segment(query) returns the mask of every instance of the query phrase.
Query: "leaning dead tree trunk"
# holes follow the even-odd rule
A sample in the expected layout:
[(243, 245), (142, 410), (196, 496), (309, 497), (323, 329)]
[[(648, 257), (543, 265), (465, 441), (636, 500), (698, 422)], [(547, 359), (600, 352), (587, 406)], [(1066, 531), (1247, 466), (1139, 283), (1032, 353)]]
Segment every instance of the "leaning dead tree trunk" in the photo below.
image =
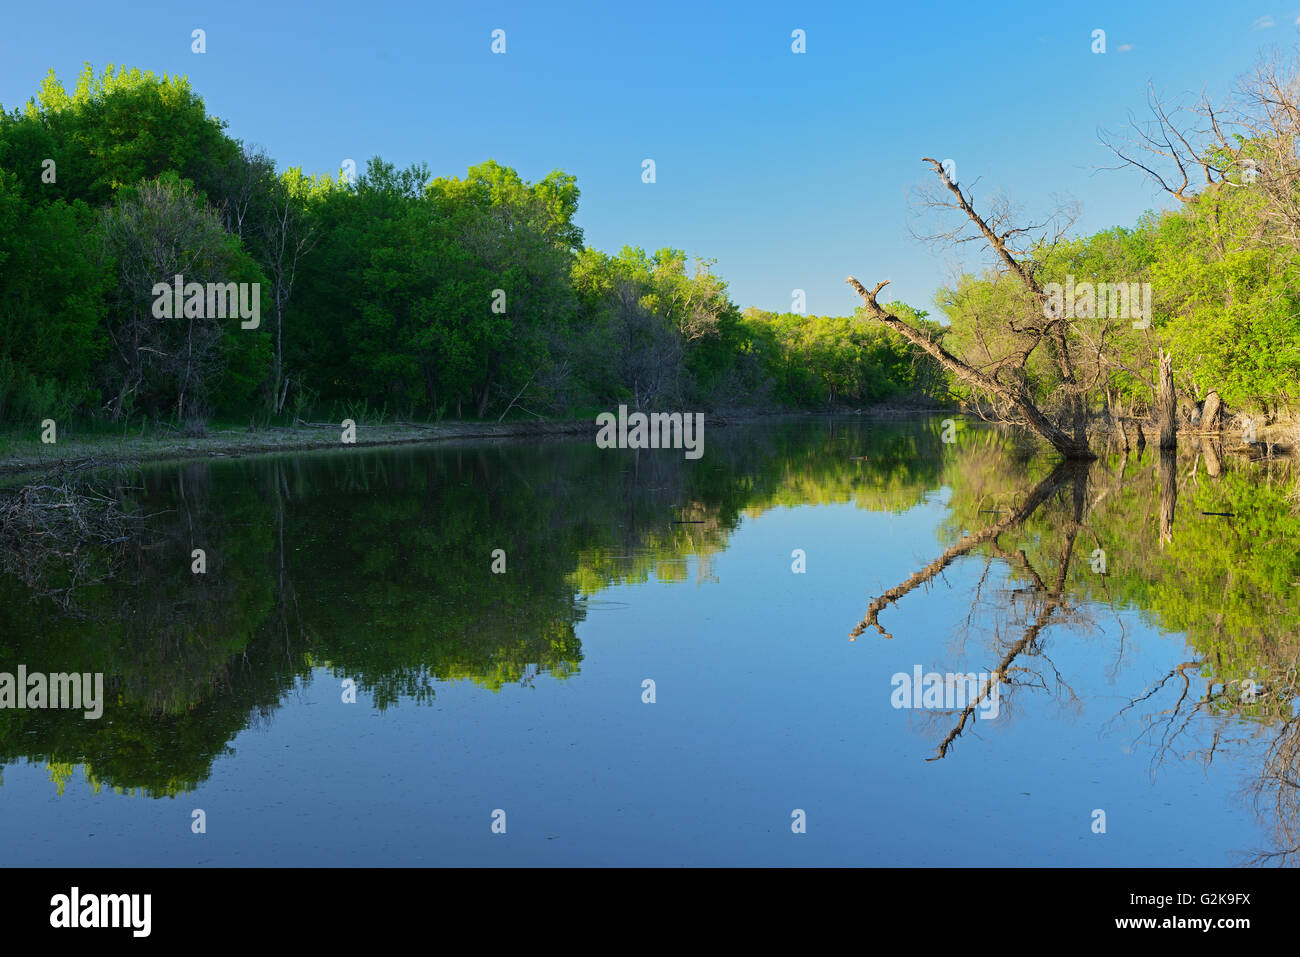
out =
[(1172, 355), (1162, 350), (1159, 357), (1159, 387), (1157, 408), (1160, 438), (1158, 447), (1162, 450), (1175, 449), (1177, 444), (1176, 403), (1172, 367)]
[(869, 292), (855, 278), (850, 276), (846, 280), (865, 301), (869, 315), (893, 329), (931, 356), (956, 377), (991, 396), (1010, 404), (1023, 415), (1031, 428), (1068, 459), (1095, 459), (1085, 440), (1080, 447), (1078, 440), (1054, 425), (1022, 390), (1005, 385), (965, 363), (928, 336), (887, 311), (878, 304), (876, 296), (889, 281), (883, 281)]
[(1028, 293), (1038, 317), (1018, 327), (1010, 322), (1013, 332), (1029, 337), (1016, 353), (1023, 362), (1041, 343), (1047, 351), (1060, 378), (1059, 392), (1064, 404), (1064, 427), (1058, 426), (1038, 407), (1023, 384), (999, 381), (996, 371), (989, 375), (950, 353), (931, 337), (909, 325), (880, 306), (876, 297), (889, 280), (883, 281), (869, 292), (852, 275), (846, 280), (862, 298), (870, 315), (896, 331), (931, 356), (958, 379), (975, 387), (989, 397), (1009, 405), (1022, 415), (1030, 428), (1068, 459), (1088, 460), (1096, 457), (1088, 445), (1086, 413), (1069, 346), (1067, 317), (1052, 312), (1047, 294), (1027, 264), (1018, 258), (1007, 244), (1007, 236), (1024, 230), (1010, 230), (999, 234), (985, 217), (977, 212), (959, 186), (953, 182), (940, 162), (930, 158), (923, 159), (933, 167), (943, 186), (955, 199), (941, 205), (962, 211)]

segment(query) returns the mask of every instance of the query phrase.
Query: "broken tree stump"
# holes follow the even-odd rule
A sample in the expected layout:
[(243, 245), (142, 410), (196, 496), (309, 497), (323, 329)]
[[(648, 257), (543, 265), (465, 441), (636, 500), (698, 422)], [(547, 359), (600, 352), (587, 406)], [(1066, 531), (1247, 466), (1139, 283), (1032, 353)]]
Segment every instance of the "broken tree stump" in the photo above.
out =
[(1159, 426), (1159, 446), (1162, 451), (1176, 448), (1177, 440), (1176, 399), (1174, 391), (1171, 354), (1161, 350), (1159, 357), (1160, 372), (1159, 377), (1159, 389), (1157, 403), (1157, 414)]

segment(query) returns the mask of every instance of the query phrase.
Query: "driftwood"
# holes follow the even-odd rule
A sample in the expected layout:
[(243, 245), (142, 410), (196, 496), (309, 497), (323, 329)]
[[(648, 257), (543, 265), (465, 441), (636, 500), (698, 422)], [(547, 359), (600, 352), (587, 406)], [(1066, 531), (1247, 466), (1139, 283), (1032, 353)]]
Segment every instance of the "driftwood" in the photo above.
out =
[(118, 498), (74, 481), (62, 468), (57, 473), (22, 488), (0, 500), (0, 571), (20, 579), (33, 593), (33, 598), (44, 596), (69, 613), (75, 613), (74, 596), (78, 589), (114, 576), (123, 545), (132, 538), (133, 518), (125, 512)]

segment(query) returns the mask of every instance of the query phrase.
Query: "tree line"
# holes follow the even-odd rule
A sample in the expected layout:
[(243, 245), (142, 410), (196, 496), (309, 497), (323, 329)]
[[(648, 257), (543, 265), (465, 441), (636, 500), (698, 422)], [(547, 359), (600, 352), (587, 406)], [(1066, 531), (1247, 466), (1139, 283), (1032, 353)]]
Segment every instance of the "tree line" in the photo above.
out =
[[(1164, 188), (1176, 206), (1091, 235), (1070, 237), (1075, 211), (1062, 206), (1039, 229), (1021, 224), (1000, 197), (977, 197), (932, 160), (938, 182), (922, 206), (957, 216), (923, 239), (984, 241), (993, 265), (961, 276), (935, 296), (944, 321), (858, 285), (864, 303), (851, 317), (739, 309), (711, 261), (671, 248), (605, 253), (587, 246), (575, 221), (580, 193), (574, 177), (558, 170), (533, 183), (492, 159), (455, 178), (372, 158), (358, 175), (304, 173), (234, 139), (183, 78), (124, 68), (85, 69), (70, 94), (52, 72), (24, 108), (0, 112), (0, 419), (18, 422), (83, 415), (111, 422), (200, 422), (211, 416), (287, 421), (377, 413), (401, 419), (586, 416), (621, 404), (663, 408), (843, 408), (900, 398), (964, 402), (1003, 420), (1026, 423), (1068, 456), (1085, 450), (1091, 423), (1147, 417), (1159, 406), (1161, 357), (1169, 364), (1186, 425), (1211, 393), (1260, 422), (1288, 417), (1300, 390), (1300, 218), (1295, 190), (1300, 174), (1300, 87), (1291, 63), (1265, 60), (1229, 105), (1170, 106), (1152, 97), (1150, 121), (1107, 143), (1120, 159)], [(157, 316), (155, 288), (179, 275), (187, 282), (259, 284), (261, 322), (255, 330), (200, 311)], [(1115, 289), (1136, 292), (1116, 311)]]
[[(585, 415), (623, 402), (636, 406), (827, 408), (905, 396), (940, 397), (945, 389), (936, 366), (915, 360), (901, 336), (848, 319), (739, 310), (710, 260), (688, 257), (683, 250), (625, 247), (613, 256), (588, 247), (575, 223), (580, 191), (574, 177), (558, 170), (533, 183), (491, 159), (457, 177), (436, 176), (422, 163), (401, 170), (375, 156), (358, 175), (304, 173), (300, 166), (280, 169), (266, 153), (232, 138), (183, 77), (109, 66), (97, 75), (87, 64), (71, 94), (51, 71), (26, 107), (0, 113), (0, 419), (89, 417), (115, 423), (150, 421), (192, 425), (214, 416), (284, 421), (347, 412), (409, 418)], [(202, 309), (158, 310), (159, 285), (183, 283), (257, 284), (259, 321), (255, 329)]]

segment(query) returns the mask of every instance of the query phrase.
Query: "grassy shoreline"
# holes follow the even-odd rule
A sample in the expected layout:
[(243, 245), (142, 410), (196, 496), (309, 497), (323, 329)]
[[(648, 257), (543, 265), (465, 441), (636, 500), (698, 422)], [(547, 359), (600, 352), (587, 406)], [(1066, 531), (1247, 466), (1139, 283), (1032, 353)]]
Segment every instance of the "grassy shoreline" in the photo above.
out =
[(390, 423), (379, 425), (357, 424), (355, 444), (342, 444), (342, 426), (330, 422), (243, 429), (213, 429), (199, 437), (161, 428), (123, 434), (61, 434), (55, 444), (43, 444), (38, 437), (7, 435), (0, 439), (0, 476), (17, 476), (62, 467), (72, 469), (103, 468), (205, 458), (240, 458), (267, 454), (358, 447), (382, 447), (476, 438), (524, 438), (549, 435), (579, 434), (595, 427), (593, 421), (569, 421), (553, 422), (474, 423), (460, 422), (434, 424)]
[[(251, 456), (361, 447), (374, 448), (475, 439), (530, 439), (550, 436), (595, 435), (597, 427), (593, 418), (546, 421), (410, 423), (391, 422), (383, 424), (356, 423), (356, 443), (342, 444), (342, 425), (333, 423), (303, 423), (293, 426), (268, 426), (256, 428), (212, 428), (203, 436), (189, 436), (164, 426), (126, 433), (83, 433), (59, 434), (55, 444), (42, 444), (37, 431), (0, 433), (0, 477), (10, 479), (60, 468), (83, 470), (213, 458), (243, 458)], [(821, 413), (779, 411), (705, 416), (711, 427), (761, 419), (826, 415)], [(864, 410), (863, 414), (880, 413), (886, 410)]]

